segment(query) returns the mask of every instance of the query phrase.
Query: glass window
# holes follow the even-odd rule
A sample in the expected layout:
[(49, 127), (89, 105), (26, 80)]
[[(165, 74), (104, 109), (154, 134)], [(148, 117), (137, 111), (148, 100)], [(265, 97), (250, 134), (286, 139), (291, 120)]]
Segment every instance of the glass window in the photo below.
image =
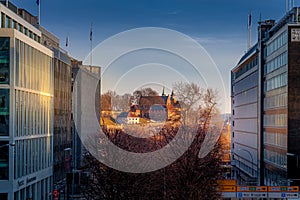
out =
[(20, 24), (18, 24), (18, 31), (23, 32), (23, 26)]
[(29, 31), (29, 37), (33, 39), (33, 35), (32, 31)]
[(10, 18), (7, 16), (6, 15), (6, 19), (5, 26), (7, 28), (11, 28), (10, 22)]
[(282, 87), (287, 85), (287, 73), (282, 73), (284, 74), (281, 74), (266, 81), (266, 85), (265, 92)]
[(255, 57), (251, 62), (244, 66), (238, 71), (235, 73), (235, 79), (236, 79), (243, 74), (248, 71), (252, 68), (256, 66), (258, 61), (256, 60), (259, 58)]
[(9, 70), (10, 50), (10, 39), (5, 37), (0, 37), (0, 84), (8, 84), (9, 82)]
[(9, 134), (9, 90), (7, 89), (0, 89), (0, 136), (7, 135)]
[(24, 28), (24, 34), (27, 35), (28, 35), (28, 30), (25, 26)]
[(269, 56), (270, 55), (275, 51), (287, 43), (287, 31), (286, 31), (279, 36), (271, 43), (267, 46), (266, 56)]
[(12, 20), (12, 28), (16, 29), (17, 28), (17, 24), (16, 21)]
[(0, 154), (0, 180), (7, 180), (9, 175), (9, 171), (8, 173), (9, 167), (9, 146), (5, 146), (9, 143), (6, 141), (0, 141), (0, 149), (1, 147)]
[(3, 13), (1, 13), (1, 27), (4, 28), (5, 26), (5, 14)]

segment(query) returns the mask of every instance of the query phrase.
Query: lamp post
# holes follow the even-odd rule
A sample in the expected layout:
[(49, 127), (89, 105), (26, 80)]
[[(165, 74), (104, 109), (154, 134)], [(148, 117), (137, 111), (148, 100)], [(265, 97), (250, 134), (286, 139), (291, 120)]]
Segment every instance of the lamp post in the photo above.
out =
[[(234, 158), (235, 162), (235, 176), (238, 182), (238, 184), (239, 184), (243, 183), (239, 180), (241, 180), (240, 169), (240, 157), (238, 155)], [(237, 166), (237, 162), (238, 160), (238, 164)]]
[(8, 144), (1, 145), (0, 148), (3, 148), (9, 146), (15, 146), (15, 143), (6, 143)]
[[(66, 157), (66, 152), (73, 150), (70, 148), (65, 148), (64, 151), (64, 156), (65, 168), (66, 170), (66, 160), (67, 162)], [(67, 198), (68, 200), (70, 195), (69, 193), (68, 180), (67, 182), (68, 178), (66, 178), (67, 192)], [(70, 173), (70, 160), (68, 160), (68, 172), (65, 171), (66, 175), (69, 171)], [(64, 199), (67, 199), (65, 198), (66, 196), (66, 192), (64, 192)], [(72, 180), (72, 186), (70, 187), (73, 187), (73, 182)], [(64, 189), (65, 191), (65, 186)], [(73, 189), (72, 190), (73, 192)]]
[(252, 155), (251, 152), (245, 149), (239, 149), (239, 150), (247, 152), (250, 156), (251, 158), (252, 168), (251, 173), (252, 177), (256, 178), (254, 176), (254, 160)]

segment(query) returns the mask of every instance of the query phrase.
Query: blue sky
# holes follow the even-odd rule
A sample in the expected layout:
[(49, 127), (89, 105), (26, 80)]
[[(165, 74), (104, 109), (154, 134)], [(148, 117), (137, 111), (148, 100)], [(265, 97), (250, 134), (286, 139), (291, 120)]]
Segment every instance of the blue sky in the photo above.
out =
[[(60, 38), (62, 48), (64, 48), (67, 33), (69, 37), (69, 45), (67, 49), (72, 56), (80, 60), (84, 60), (90, 52), (90, 46), (89, 35), (91, 23), (93, 23), (93, 42), (94, 46), (108, 38), (123, 31), (135, 28), (146, 27), (160, 27), (175, 30), (185, 34), (191, 37), (201, 44), (210, 55), (218, 67), (223, 77), (227, 93), (229, 94), (230, 69), (236, 64), (247, 48), (247, 27), (248, 15), (251, 10), (253, 27), (252, 34), (252, 41), (256, 41), (257, 29), (257, 22), (260, 16), (264, 19), (279, 19), (285, 14), (286, 6), (286, 1), (282, 0), (188, 0), (119, 0), (84, 0), (80, 1), (74, 0), (40, 0), (41, 6), (41, 25)], [(14, 0), (11, 2), (26, 9), (33, 14), (37, 14), (37, 6), (35, 0)], [(299, 5), (300, 2), (295, 1), (295, 5)]]
[[(247, 16), (251, 10), (253, 18), (253, 32), (256, 33), (256, 23), (261, 13), (263, 19), (270, 18), (277, 19), (284, 15), (285, 9), (285, 0), (185, 0), (127, 0), (86, 0), (82, 1), (70, 0), (40, 0), (41, 4), (41, 24), (61, 39), (62, 46), (64, 46), (66, 34), (69, 34), (70, 45), (68, 49), (73, 56), (79, 59), (83, 59), (89, 52), (89, 34), (91, 22), (93, 23), (94, 35), (94, 45), (113, 35), (126, 30), (134, 28), (151, 26), (169, 28), (179, 31), (199, 40), (203, 46), (207, 46), (210, 53), (214, 54), (215, 49), (209, 48), (215, 43), (221, 42), (222, 47), (230, 44), (222, 44), (222, 43), (231, 42), (237, 43), (235, 49), (242, 51), (246, 49), (247, 41)], [(37, 14), (36, 0), (12, 0), (18, 7), (22, 7), (28, 10), (33, 14)], [(257, 34), (253, 34), (254, 39)]]

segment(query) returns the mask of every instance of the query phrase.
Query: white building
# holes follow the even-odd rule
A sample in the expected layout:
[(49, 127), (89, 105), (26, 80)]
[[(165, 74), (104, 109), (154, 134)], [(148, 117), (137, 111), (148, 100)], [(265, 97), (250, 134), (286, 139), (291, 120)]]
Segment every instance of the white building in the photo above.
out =
[(140, 117), (134, 116), (128, 116), (127, 119), (127, 123), (130, 124), (139, 124), (140, 122)]
[(0, 119), (0, 199), (5, 200), (34, 199), (38, 200), (51, 199), (52, 190), (53, 136), (53, 52), (41, 44), (41, 32), (4, 5), (0, 4), (0, 41)]

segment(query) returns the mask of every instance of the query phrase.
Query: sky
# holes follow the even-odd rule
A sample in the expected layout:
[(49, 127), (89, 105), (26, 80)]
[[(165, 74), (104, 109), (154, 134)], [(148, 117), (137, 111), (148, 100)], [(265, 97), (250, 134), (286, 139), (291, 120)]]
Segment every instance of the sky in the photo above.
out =
[[(176, 31), (190, 37), (200, 44), (216, 65), (224, 82), (225, 92), (227, 96), (224, 103), (229, 105), (230, 87), (230, 71), (236, 64), (247, 49), (248, 32), (247, 27), (249, 13), (251, 12), (252, 18), (252, 45), (256, 41), (257, 35), (257, 23), (260, 17), (262, 20), (269, 19), (279, 20), (286, 13), (286, 1), (282, 0), (181, 0), (86, 0), (82, 1), (72, 0), (40, 0), (41, 10), (41, 15), (40, 17), (41, 25), (58, 37), (62, 48), (66, 49), (73, 57), (79, 60), (86, 60), (90, 52), (90, 28), (92, 23), (93, 31), (93, 48), (97, 48), (98, 44), (119, 33), (133, 29), (147, 27), (158, 27)], [(18, 7), (24, 8), (33, 14), (37, 15), (38, 8), (35, 0), (11, 0)], [(94, 56), (95, 64), (102, 64), (97, 62), (97, 50)], [(66, 48), (65, 43), (67, 34), (68, 36), (69, 44)], [(141, 72), (139, 78), (144, 79), (143, 71), (139, 68)], [(170, 84), (166, 83), (168, 80), (162, 81), (171, 89)], [(207, 80), (216, 78), (213, 76), (208, 76)], [(295, 0), (295, 5), (299, 5), (300, 1)], [(138, 70), (134, 73), (134, 77), (138, 75)], [(226, 112), (231, 109), (227, 105)], [(166, 73), (163, 77), (167, 79)], [(147, 67), (147, 63), (143, 66)]]

